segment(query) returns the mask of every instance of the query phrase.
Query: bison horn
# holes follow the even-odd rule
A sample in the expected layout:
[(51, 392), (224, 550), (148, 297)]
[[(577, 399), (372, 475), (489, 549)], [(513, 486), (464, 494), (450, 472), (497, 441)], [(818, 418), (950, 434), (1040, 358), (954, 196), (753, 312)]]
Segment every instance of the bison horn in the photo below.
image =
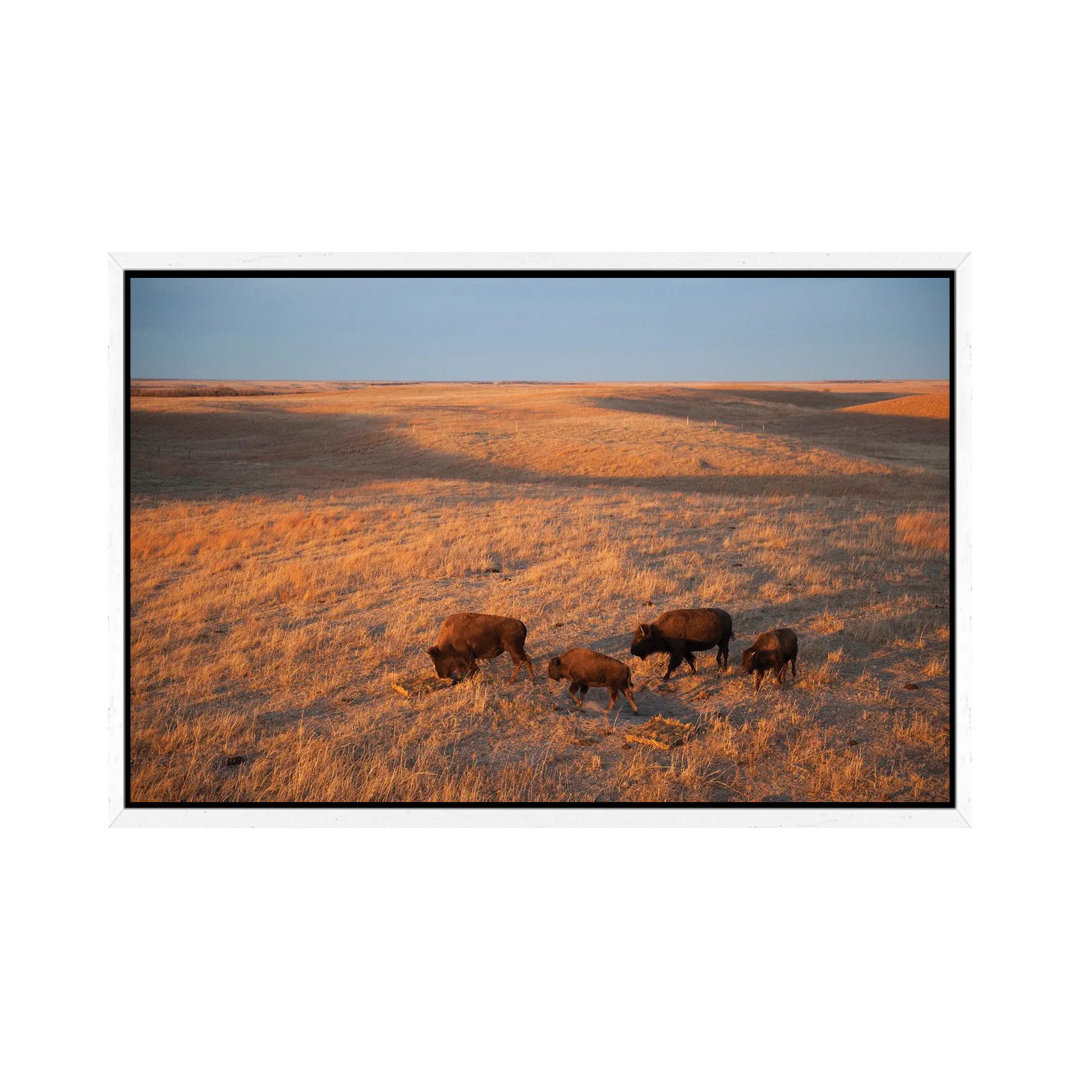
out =
[(640, 634), (644, 635), (647, 633), (646, 624), (640, 624), (638, 630)]

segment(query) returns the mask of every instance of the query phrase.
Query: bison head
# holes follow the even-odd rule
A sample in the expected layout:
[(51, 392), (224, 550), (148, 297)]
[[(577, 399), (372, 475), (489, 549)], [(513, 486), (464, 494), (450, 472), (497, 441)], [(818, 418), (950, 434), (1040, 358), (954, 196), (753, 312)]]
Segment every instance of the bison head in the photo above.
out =
[(661, 646), (658, 640), (660, 636), (654, 624), (640, 624), (635, 632), (630, 649), (633, 655), (641, 659), (661, 650)]
[(560, 656), (550, 660), (548, 667), (548, 675), (550, 679), (556, 680), (564, 677), (564, 672)]
[(742, 667), (744, 672), (751, 673), (754, 669), (753, 663), (754, 651), (751, 647), (746, 649), (742, 650)]
[(455, 683), (461, 680), (467, 673), (468, 667), (465, 661), (455, 653), (432, 646), (426, 650), (433, 662), (438, 678), (449, 678)]

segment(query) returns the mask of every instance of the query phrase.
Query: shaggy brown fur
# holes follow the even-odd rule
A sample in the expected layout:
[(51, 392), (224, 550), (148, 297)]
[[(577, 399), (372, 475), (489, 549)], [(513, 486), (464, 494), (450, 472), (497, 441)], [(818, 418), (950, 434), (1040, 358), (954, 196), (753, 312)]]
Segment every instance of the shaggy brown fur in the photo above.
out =
[(717, 647), (717, 666), (725, 671), (728, 664), (728, 646), (733, 635), (731, 615), (720, 609), (679, 609), (663, 613), (654, 623), (638, 625), (631, 644), (631, 654), (643, 658), (658, 652), (669, 654), (669, 666), (663, 678), (666, 682), (685, 659), (692, 672), (697, 672), (692, 653)]
[(441, 627), (435, 644), (426, 651), (433, 661), (437, 675), (441, 678), (449, 678), (455, 683), (477, 671), (476, 659), (491, 659), (508, 651), (515, 664), (510, 682), (516, 681), (521, 664), (525, 664), (531, 679), (535, 681), (533, 667), (524, 647), (527, 630), (521, 620), (487, 614), (469, 613), (456, 613), (446, 618)]
[(778, 683), (782, 685), (785, 667), (790, 663), (793, 683), (796, 678), (796, 663), (798, 652), (797, 636), (794, 631), (786, 628), (780, 628), (759, 635), (750, 647), (742, 651), (742, 666), (745, 673), (755, 673), (755, 691), (759, 688), (766, 671), (771, 670), (775, 673)]
[(589, 687), (607, 687), (610, 696), (609, 711), (615, 705), (618, 693), (622, 692), (630, 703), (634, 714), (638, 711), (633, 695), (630, 669), (625, 663), (590, 649), (575, 648), (551, 660), (548, 667), (548, 675), (552, 680), (570, 679), (569, 693), (581, 705)]

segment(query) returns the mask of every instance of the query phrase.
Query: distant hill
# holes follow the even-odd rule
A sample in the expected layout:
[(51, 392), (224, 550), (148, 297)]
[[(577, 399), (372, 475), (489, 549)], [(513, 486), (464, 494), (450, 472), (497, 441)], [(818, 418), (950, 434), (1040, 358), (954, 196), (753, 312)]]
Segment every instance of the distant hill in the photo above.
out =
[(949, 419), (950, 413), (949, 392), (904, 396), (882, 401), (846, 407), (840, 411), (860, 412), (923, 418)]

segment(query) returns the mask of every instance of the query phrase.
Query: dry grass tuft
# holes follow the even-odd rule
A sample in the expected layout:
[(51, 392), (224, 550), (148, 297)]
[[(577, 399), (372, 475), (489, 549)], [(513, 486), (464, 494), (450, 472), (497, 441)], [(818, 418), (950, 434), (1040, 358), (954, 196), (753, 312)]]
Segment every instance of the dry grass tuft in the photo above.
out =
[(921, 671), (922, 677), (930, 679), (942, 677), (948, 673), (948, 665), (944, 657), (936, 657), (925, 665)]
[(897, 519), (897, 534), (901, 541), (917, 549), (938, 552), (948, 552), (950, 543), (949, 517), (947, 513), (922, 511), (924, 512), (901, 514)]
[(665, 718), (659, 715), (654, 717), (641, 726), (629, 729), (625, 733), (625, 737), (628, 742), (645, 744), (661, 750), (670, 750), (683, 743), (693, 735), (694, 725)]
[(844, 620), (827, 610), (810, 622), (809, 627), (815, 634), (822, 635), (834, 634), (843, 631), (845, 626)]
[(928, 717), (921, 715), (916, 715), (909, 723), (897, 725), (896, 738), (902, 742), (912, 743), (917, 745), (930, 747), (941, 744), (948, 739), (948, 726), (939, 722), (935, 723)]
[(836, 684), (840, 676), (841, 667), (843, 660), (843, 649), (841, 648), (828, 654), (825, 662), (808, 670), (804, 669), (800, 676), (801, 680), (812, 686), (819, 687), (831, 687)]

